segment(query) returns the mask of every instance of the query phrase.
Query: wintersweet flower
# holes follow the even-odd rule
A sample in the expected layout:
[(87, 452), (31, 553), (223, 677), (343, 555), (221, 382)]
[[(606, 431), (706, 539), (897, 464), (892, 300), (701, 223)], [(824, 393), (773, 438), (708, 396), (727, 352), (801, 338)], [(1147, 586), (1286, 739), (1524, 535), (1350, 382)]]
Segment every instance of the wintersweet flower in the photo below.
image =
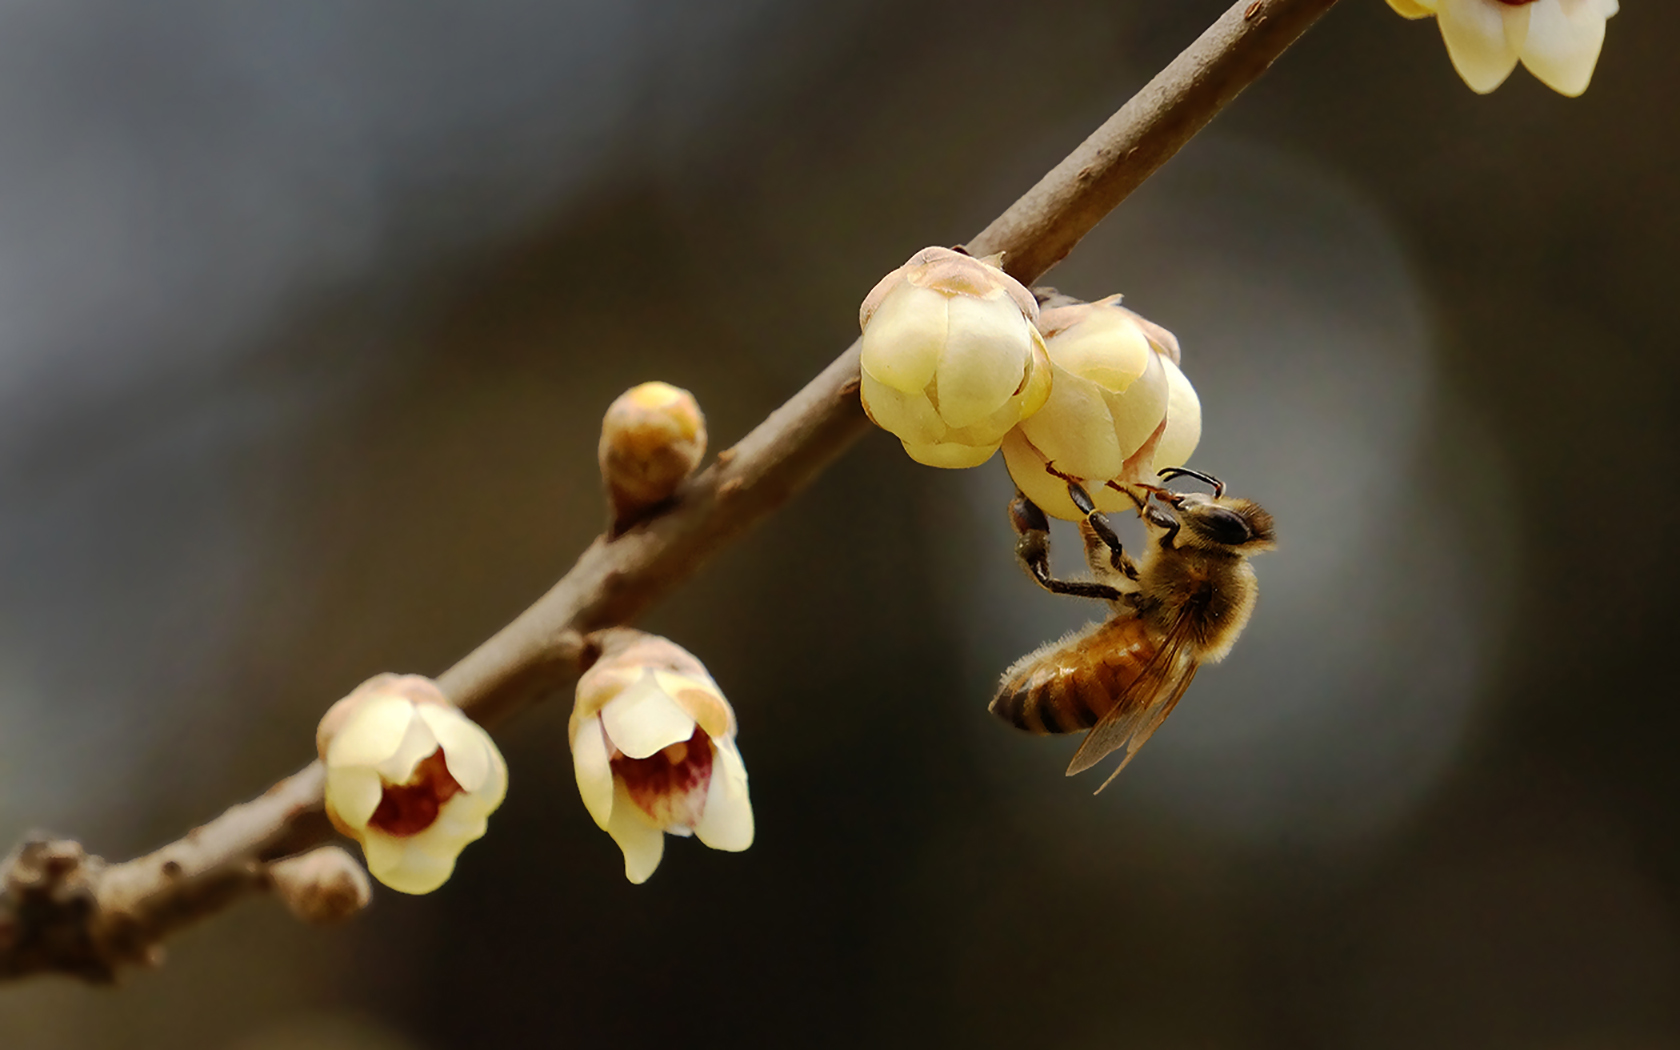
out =
[(1053, 375), (1051, 393), (1043, 409), (1007, 436), (1002, 445), (1006, 466), (1020, 490), (1051, 515), (1075, 521), (1083, 517), (1067, 494), (1067, 479), (1079, 480), (1102, 511), (1130, 509), (1136, 504), (1120, 489), (1153, 476), (1159, 468), (1184, 464), (1200, 439), (1201, 411), (1196, 393), (1178, 366), (1179, 345), (1170, 332), (1119, 305), (1119, 295), (1090, 303), (1073, 303), (1043, 310), (1039, 324), (1045, 335)]
[(1579, 96), (1587, 89), (1604, 41), (1607, 19), (1618, 12), (1618, 0), (1388, 0), (1391, 7), (1406, 18), (1436, 17), (1454, 67), (1466, 83), (1477, 93), (1490, 93), (1506, 79), (1519, 61), (1547, 86), (1566, 96)]
[(996, 452), (1005, 433), (1041, 408), (1049, 392), (1050, 376), (1043, 339), (1034, 326), (1039, 310), (1031, 292), (997, 266), (999, 255), (979, 260), (948, 248), (930, 247), (915, 254), (906, 264), (882, 278), (862, 304), (861, 400), (872, 421), (899, 437), (910, 457), (929, 466), (954, 468), (978, 466)]
[(638, 884), (650, 877), (662, 859), (665, 834), (695, 836), (712, 849), (741, 852), (753, 844), (754, 828), (746, 771), (735, 743), (736, 717), (720, 690), (696, 658), (667, 639), (621, 628), (598, 633), (604, 653), (579, 681), (569, 729), (576, 778), (583, 802), (598, 826), (607, 831), (623, 852), (627, 879)]
[(507, 782), (507, 766), (488, 734), (450, 702), (432, 680), (414, 675), (381, 674), (367, 681), (328, 710), (317, 732), (318, 751), (326, 767), (325, 811), (336, 828), (361, 844), (370, 874), (387, 886), (410, 895), (432, 892), (449, 879), (462, 848), (485, 834), (487, 818), (503, 801)]

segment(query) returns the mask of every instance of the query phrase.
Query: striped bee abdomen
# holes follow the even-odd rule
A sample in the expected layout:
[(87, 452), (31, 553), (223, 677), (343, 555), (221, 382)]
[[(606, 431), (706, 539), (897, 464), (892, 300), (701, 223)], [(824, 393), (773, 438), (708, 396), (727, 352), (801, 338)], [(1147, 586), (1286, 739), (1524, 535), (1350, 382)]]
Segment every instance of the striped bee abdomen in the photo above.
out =
[(1034, 734), (1064, 734), (1091, 728), (1121, 698), (1154, 653), (1155, 646), (1139, 619), (1127, 616), (1105, 621), (1049, 644), (1019, 660), (1007, 670), (989, 709), (1008, 724)]

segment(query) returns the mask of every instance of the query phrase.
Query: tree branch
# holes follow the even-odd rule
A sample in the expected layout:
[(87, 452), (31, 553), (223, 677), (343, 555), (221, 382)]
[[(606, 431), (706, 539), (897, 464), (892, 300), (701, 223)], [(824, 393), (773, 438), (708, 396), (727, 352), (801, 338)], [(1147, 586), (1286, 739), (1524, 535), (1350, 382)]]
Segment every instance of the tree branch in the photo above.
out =
[[(572, 682), (594, 657), (589, 632), (632, 621), (724, 544), (777, 509), (847, 449), (869, 426), (858, 403), (858, 343), (685, 486), (669, 511), (612, 539), (598, 538), (560, 581), (531, 607), (437, 679), (443, 691), (480, 723), (494, 723)], [(23, 843), (0, 868), (0, 979), (56, 971), (94, 980), (111, 980), (125, 964), (157, 964), (163, 937), (268, 884), (267, 863), (325, 840), (331, 833), (322, 811), (323, 770), (317, 761), (152, 854), (110, 866), (72, 842), (36, 839)], [(967, 246), (976, 256), (1004, 251), (1006, 270), (1030, 285), (1263, 71), (1336, 0), (1241, 0), (1110, 119)]]

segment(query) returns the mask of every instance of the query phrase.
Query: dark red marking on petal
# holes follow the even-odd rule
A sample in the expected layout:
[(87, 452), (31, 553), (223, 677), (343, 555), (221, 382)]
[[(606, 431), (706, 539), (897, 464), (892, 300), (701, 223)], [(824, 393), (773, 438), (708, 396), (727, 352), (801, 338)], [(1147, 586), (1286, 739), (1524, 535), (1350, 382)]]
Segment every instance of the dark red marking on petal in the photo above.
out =
[(623, 782), (633, 802), (659, 826), (694, 828), (702, 817), (713, 766), (713, 751), (710, 739), (698, 725), (687, 743), (674, 744), (644, 759), (632, 759), (619, 753), (610, 760), (614, 776)]
[(434, 823), (443, 804), (464, 790), (448, 771), (443, 752), (440, 748), (417, 765), (409, 781), (401, 785), (385, 785), (380, 803), (369, 820), (369, 826), (396, 837), (407, 837), (423, 832)]

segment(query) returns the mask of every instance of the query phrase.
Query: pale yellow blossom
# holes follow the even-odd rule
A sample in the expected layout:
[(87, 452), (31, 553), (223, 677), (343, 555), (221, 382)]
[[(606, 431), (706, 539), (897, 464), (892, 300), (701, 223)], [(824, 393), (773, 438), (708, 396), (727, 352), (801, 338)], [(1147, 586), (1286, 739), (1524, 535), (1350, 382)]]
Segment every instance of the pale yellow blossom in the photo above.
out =
[(1387, 0), (1392, 8), (1407, 18), (1436, 17), (1452, 63), (1464, 81), (1477, 93), (1491, 92), (1507, 78), (1519, 61), (1547, 86), (1566, 96), (1580, 96), (1589, 85), (1605, 38), (1606, 21), (1618, 12), (1618, 0)]
[(998, 257), (975, 259), (954, 250), (934, 247), (923, 250), (878, 283), (861, 306), (861, 400), (872, 421), (897, 436), (912, 459), (930, 466), (953, 468), (977, 466), (992, 456), (1006, 432), (1043, 406), (1051, 382), (1043, 340), (1034, 326), (1039, 308), (1029, 291), (997, 265)]
[(639, 884), (649, 878), (662, 860), (665, 834), (696, 837), (712, 849), (741, 852), (752, 844), (755, 830), (745, 767), (735, 743), (735, 713), (697, 658), (665, 639), (622, 628), (604, 633), (603, 654), (580, 679), (568, 728), (576, 779), (586, 810), (622, 849), (628, 881)]
[(1039, 322), (1046, 339), (1053, 377), (1050, 396), (1042, 410), (1021, 424), (1002, 444), (1006, 464), (1019, 489), (1051, 515), (1073, 520), (1083, 517), (1067, 495), (1067, 478), (1078, 480), (1102, 511), (1134, 508), (1133, 500), (1119, 489), (1152, 477), (1157, 469), (1184, 464), (1200, 440), (1201, 408), (1194, 389), (1177, 365), (1178, 345), (1172, 334), (1120, 305), (1118, 295), (1092, 303), (1077, 303), (1045, 310)]
[(432, 681), (422, 676), (382, 674), (363, 684), (329, 710), (318, 728), (317, 745), (326, 769), (325, 798), (327, 815), (337, 828), (362, 846), (369, 872), (382, 883), (403, 893), (418, 894), (434, 891), (450, 877), (461, 849), (485, 834), (487, 818), (502, 802), (508, 782), (505, 762), (488, 734), (450, 702)]

